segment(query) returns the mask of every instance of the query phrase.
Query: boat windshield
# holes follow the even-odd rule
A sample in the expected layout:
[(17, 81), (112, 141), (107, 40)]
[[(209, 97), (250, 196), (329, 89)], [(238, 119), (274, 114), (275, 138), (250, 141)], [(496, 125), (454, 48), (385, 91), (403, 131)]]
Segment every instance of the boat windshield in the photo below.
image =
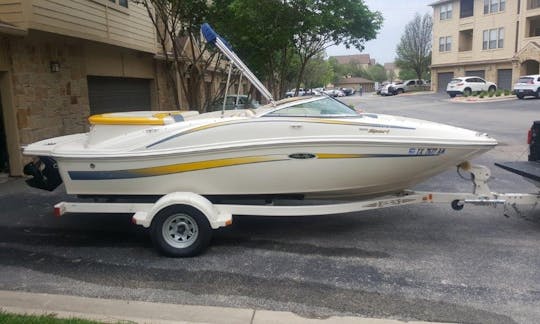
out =
[(352, 108), (332, 98), (327, 97), (311, 101), (304, 101), (279, 109), (277, 109), (263, 115), (263, 117), (326, 117), (324, 118), (333, 117), (356, 117), (360, 114)]

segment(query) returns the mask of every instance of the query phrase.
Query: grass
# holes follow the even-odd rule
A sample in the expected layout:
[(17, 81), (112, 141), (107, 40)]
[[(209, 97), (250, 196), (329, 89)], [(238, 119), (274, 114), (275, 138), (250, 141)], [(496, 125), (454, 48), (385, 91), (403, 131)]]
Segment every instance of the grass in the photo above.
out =
[(55, 314), (43, 315), (23, 315), (8, 313), (0, 310), (0, 323), (19, 324), (99, 324), (100, 322), (93, 321), (73, 318), (67, 319), (63, 319), (57, 318)]

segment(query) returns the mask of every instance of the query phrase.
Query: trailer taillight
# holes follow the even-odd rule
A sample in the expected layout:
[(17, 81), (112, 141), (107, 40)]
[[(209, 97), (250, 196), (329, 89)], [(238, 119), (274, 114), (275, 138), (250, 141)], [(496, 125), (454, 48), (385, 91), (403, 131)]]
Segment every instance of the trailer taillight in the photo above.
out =
[(532, 141), (533, 134), (533, 130), (531, 129), (529, 129), (527, 137), (527, 144), (530, 145)]

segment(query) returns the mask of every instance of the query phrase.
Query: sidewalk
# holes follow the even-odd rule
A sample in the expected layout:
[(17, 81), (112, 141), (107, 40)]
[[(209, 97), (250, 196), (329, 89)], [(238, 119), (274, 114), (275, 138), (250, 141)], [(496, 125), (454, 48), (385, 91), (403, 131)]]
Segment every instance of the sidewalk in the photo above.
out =
[(375, 319), (355, 317), (330, 317), (326, 319), (313, 319), (305, 318), (289, 312), (270, 311), (251, 309), (185, 305), (119, 300), (79, 297), (74, 296), (8, 291), (0, 291), (0, 310), (13, 313), (41, 315), (48, 314), (55, 314), (60, 318), (69, 318), (74, 317), (110, 323), (115, 323), (121, 321), (129, 321), (135, 323), (185, 323), (232, 324), (348, 324), (399, 324), (403, 323), (418, 324), (427, 322), (404, 322), (396, 320)]

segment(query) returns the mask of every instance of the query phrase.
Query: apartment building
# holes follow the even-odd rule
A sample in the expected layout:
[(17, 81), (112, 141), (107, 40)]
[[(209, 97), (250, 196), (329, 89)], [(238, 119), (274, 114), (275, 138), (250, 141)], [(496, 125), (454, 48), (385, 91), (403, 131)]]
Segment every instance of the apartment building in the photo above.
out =
[(540, 0), (442, 0), (431, 4), (434, 10), (433, 26), (432, 83), (434, 90), (444, 91), (448, 82), (454, 77), (475, 75), (497, 83), (500, 89), (511, 89), (513, 83), (518, 79), (520, 75), (540, 73)]
[(178, 108), (173, 101), (174, 95), (165, 75), (163, 62), (159, 58), (154, 27), (144, 7), (128, 0), (0, 0), (0, 172), (6, 172), (8, 165), (10, 175), (21, 175), (23, 160), (20, 147), (25, 144), (51, 137), (80, 132), (88, 131), (87, 117), (92, 114), (125, 110), (169, 110)]

